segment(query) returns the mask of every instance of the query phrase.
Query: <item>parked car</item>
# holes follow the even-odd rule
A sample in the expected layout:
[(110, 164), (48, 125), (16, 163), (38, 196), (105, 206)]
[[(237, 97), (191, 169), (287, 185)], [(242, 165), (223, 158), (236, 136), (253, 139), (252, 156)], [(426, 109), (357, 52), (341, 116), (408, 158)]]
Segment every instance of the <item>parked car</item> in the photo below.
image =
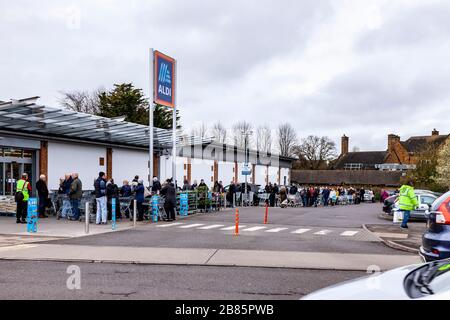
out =
[(392, 212), (392, 208), (394, 207), (395, 203), (398, 198), (398, 195), (393, 195), (387, 198), (386, 198), (383, 204), (383, 212), (388, 213), (386, 214), (391, 214)]
[(450, 298), (450, 258), (442, 261), (408, 266), (395, 269), (385, 272), (349, 281), (327, 288), (315, 292), (303, 298), (305, 300), (413, 300), (417, 299), (422, 300), (446, 300)]
[[(417, 220), (426, 221), (428, 218), (428, 214), (431, 207), (433, 203), (438, 197), (432, 194), (424, 194), (418, 193), (420, 194), (415, 194), (418, 199), (418, 208), (412, 211), (411, 210), (410, 218), (413, 219)], [(399, 206), (398, 199), (397, 199), (392, 209), (391, 214), (393, 215), (394, 211), (399, 210)]]
[(364, 202), (370, 202), (375, 203), (375, 197), (373, 191), (369, 190), (365, 190), (364, 197)]
[(422, 238), (422, 245), (420, 248), (420, 254), (425, 261), (430, 261), (442, 259), (450, 257), (450, 192), (447, 193), (438, 198), (433, 204), (428, 215), (427, 228)]

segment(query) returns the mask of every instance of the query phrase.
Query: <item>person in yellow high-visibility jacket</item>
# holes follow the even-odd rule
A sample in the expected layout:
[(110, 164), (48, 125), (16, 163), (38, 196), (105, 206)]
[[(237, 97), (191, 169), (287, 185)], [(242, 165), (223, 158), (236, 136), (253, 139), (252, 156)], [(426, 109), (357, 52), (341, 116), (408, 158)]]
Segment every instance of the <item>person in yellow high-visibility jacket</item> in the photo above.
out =
[(18, 202), (17, 204), (16, 217), (16, 223), (27, 223), (26, 220), (28, 205), (28, 200), (32, 190), (31, 185), (28, 180), (28, 175), (27, 173), (23, 173), (21, 179), (17, 181), (16, 188), (16, 192), (21, 192), (23, 195), (23, 200)]
[(403, 220), (401, 226), (402, 229), (407, 229), (409, 225), (407, 225), (410, 215), (411, 211), (416, 209), (418, 202), (417, 198), (415, 194), (414, 189), (412, 186), (412, 181), (409, 181), (408, 184), (403, 185), (399, 190), (399, 207), (403, 214)]

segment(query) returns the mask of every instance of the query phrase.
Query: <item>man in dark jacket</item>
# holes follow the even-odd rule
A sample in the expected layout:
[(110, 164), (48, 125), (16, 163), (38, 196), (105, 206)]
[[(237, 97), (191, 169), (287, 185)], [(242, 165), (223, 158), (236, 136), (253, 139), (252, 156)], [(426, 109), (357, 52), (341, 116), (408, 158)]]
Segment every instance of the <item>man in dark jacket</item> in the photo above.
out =
[(63, 190), (64, 194), (69, 195), (70, 193), (70, 191), (73, 180), (72, 176), (68, 174), (66, 174), (65, 177), (65, 179), (63, 183)]
[(167, 221), (172, 221), (176, 220), (175, 208), (176, 206), (176, 192), (175, 187), (171, 180), (169, 179), (168, 179), (165, 186), (161, 189), (161, 195), (165, 196), (164, 208), (166, 212), (167, 217)]
[(72, 177), (72, 182), (69, 194), (70, 199), (71, 203), (73, 216), (71, 220), (75, 221), (79, 220), (80, 216), (79, 208), (79, 204), (82, 197), (82, 183), (78, 176), (78, 173), (73, 173), (71, 177)]
[(198, 187), (207, 187), (206, 183), (205, 183), (204, 179), (201, 179), (200, 183)]
[(226, 196), (227, 200), (231, 205), (233, 208), (235, 204), (234, 198), (235, 199), (236, 190), (236, 186), (233, 181), (231, 181), (229, 187), (228, 186), (228, 191)]
[(39, 201), (38, 208), (39, 218), (45, 218), (49, 217), (45, 214), (46, 207), (49, 200), (49, 193), (48, 188), (46, 182), (46, 176), (44, 175), (40, 175), (40, 178), (36, 184), (36, 189), (38, 193), (38, 197)]
[(153, 180), (152, 193), (157, 194), (161, 191), (162, 187), (160, 182), (157, 177), (154, 177)]
[(104, 172), (100, 172), (99, 177), (95, 180), (94, 184), (96, 201), (97, 210), (96, 215), (96, 224), (107, 224), (107, 208), (106, 203), (107, 205), (106, 190), (106, 175)]
[(108, 220), (112, 220), (112, 200), (115, 199), (116, 203), (116, 211), (115, 209), (116, 215), (116, 219), (121, 219), (120, 211), (119, 196), (119, 189), (117, 185), (116, 183), (115, 185), (114, 179), (110, 179), (107, 183), (106, 189), (107, 203), (108, 216)]

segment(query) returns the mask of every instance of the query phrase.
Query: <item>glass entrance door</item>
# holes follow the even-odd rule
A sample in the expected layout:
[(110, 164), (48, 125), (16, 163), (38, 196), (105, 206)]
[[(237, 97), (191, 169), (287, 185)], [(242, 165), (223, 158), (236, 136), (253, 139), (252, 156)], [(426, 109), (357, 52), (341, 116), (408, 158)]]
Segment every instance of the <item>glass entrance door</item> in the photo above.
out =
[(5, 195), (14, 195), (14, 194), (16, 190), (17, 181), (20, 180), (22, 172), (22, 164), (16, 163), (17, 162), (13, 162), (11, 163), (5, 163), (5, 177), (6, 175), (5, 184)]

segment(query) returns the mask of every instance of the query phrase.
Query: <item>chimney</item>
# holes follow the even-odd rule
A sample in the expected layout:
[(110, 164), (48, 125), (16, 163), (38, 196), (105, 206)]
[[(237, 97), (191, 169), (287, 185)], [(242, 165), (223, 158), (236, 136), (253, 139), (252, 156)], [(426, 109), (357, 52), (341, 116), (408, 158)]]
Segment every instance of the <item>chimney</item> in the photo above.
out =
[(344, 134), (341, 139), (341, 155), (347, 154), (349, 151), (349, 138)]
[(432, 132), (432, 136), (439, 136), (439, 130), (438, 132), (435, 128)]
[(392, 151), (396, 142), (400, 142), (400, 137), (397, 135), (393, 134), (389, 134), (388, 137), (388, 151)]

